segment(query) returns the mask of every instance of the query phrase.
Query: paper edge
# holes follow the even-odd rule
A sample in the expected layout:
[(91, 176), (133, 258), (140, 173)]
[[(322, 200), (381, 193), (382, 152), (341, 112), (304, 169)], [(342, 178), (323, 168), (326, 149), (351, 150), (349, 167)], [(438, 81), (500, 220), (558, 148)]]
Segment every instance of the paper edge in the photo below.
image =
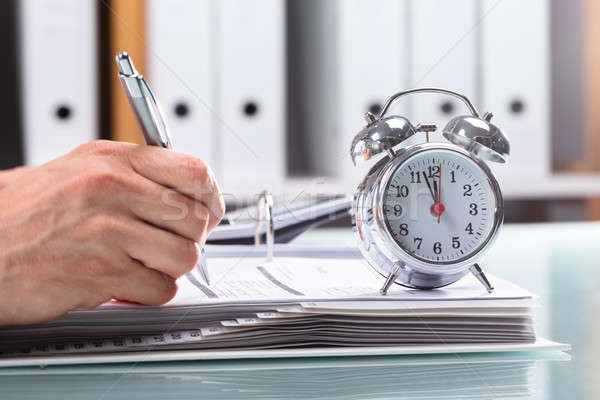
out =
[(420, 345), (416, 346), (362, 347), (331, 347), (292, 349), (249, 350), (221, 350), (217, 351), (197, 350), (175, 350), (113, 353), (53, 355), (49, 357), (37, 356), (25, 356), (5, 358), (0, 358), (0, 368), (9, 367), (60, 365), (117, 363), (136, 362), (193, 361), (218, 360), (253, 359), (265, 359), (327, 357), (344, 357), (398, 355), (465, 353), (521, 352), (528, 351), (571, 351), (571, 345), (555, 342), (539, 337), (535, 342), (518, 344), (509, 343), (489, 344)]

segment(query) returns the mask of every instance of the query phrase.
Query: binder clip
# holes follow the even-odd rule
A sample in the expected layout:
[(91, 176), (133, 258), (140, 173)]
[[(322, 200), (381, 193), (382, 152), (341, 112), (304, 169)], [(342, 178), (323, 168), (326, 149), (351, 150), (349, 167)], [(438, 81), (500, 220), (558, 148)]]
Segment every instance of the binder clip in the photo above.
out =
[(263, 225), (266, 225), (265, 233), (266, 255), (266, 261), (272, 261), (274, 249), (274, 235), (273, 212), (273, 196), (267, 191), (263, 191), (260, 195), (257, 204), (257, 221), (254, 241), (256, 245), (262, 245), (262, 233)]

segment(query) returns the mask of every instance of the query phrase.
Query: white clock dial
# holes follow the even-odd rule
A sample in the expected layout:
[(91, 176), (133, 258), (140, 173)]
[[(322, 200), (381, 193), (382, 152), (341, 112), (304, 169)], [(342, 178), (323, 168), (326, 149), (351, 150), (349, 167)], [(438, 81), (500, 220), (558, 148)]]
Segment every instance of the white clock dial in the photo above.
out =
[(458, 152), (444, 149), (433, 149), (417, 153), (398, 166), (388, 183), (384, 196), (383, 210), (387, 227), (392, 237), (405, 252), (420, 260), (433, 263), (448, 264), (459, 262), (468, 258), (481, 249), (493, 233), (496, 204), (496, 199), (489, 179), (485, 171), (472, 160)]

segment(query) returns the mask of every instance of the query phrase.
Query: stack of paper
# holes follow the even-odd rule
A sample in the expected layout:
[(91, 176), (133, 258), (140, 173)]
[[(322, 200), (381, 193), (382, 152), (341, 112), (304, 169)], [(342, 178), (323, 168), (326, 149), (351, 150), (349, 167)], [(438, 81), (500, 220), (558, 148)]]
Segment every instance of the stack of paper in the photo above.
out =
[(209, 288), (192, 273), (180, 279), (178, 295), (164, 307), (150, 307), (112, 302), (93, 310), (73, 312), (58, 320), (45, 324), (0, 329), (1, 357), (80, 353), (186, 349), (205, 350), (251, 350), (318, 347), (367, 348), (425, 346), (442, 349), (455, 344), (468, 345), (527, 344), (536, 341), (532, 318), (532, 308), (538, 303), (532, 294), (511, 283), (492, 276), (495, 291), (490, 294), (470, 275), (445, 288), (430, 291), (414, 290), (396, 286), (385, 297), (377, 293), (383, 278), (373, 271), (353, 249), (299, 249), (289, 246), (278, 247), (273, 261), (266, 261), (259, 247), (208, 248), (210, 273), (213, 280)]

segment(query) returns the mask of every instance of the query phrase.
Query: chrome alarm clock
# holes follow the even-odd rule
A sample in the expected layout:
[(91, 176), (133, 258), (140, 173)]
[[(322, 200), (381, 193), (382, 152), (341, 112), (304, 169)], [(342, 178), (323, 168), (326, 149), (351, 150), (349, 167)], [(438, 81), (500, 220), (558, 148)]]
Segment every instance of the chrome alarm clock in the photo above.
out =
[[(434, 88), (420, 88), (397, 93), (388, 99), (378, 117), (367, 112), (365, 128), (355, 136), (351, 148), (351, 156), (354, 164), (379, 158), (355, 191), (351, 212), (353, 227), (360, 250), (371, 266), (386, 278), (380, 292), (385, 295), (392, 283), (419, 289), (433, 289), (451, 284), (471, 271), (490, 293), (494, 289), (480, 267), (481, 260), (492, 245), (503, 223), (503, 201), (500, 186), (486, 162), (506, 163), (509, 153), (509, 141), (503, 132), (491, 122), (492, 113), (485, 113), (482, 117), (466, 96), (449, 90)], [(442, 133), (447, 142), (429, 142), (429, 135), (438, 128), (433, 124), (412, 124), (407, 118), (397, 115), (385, 116), (391, 104), (403, 96), (420, 92), (439, 93), (459, 98), (472, 114), (454, 117), (444, 127)], [(424, 133), (426, 139), (420, 144), (405, 145), (406, 140), (419, 133)]]

